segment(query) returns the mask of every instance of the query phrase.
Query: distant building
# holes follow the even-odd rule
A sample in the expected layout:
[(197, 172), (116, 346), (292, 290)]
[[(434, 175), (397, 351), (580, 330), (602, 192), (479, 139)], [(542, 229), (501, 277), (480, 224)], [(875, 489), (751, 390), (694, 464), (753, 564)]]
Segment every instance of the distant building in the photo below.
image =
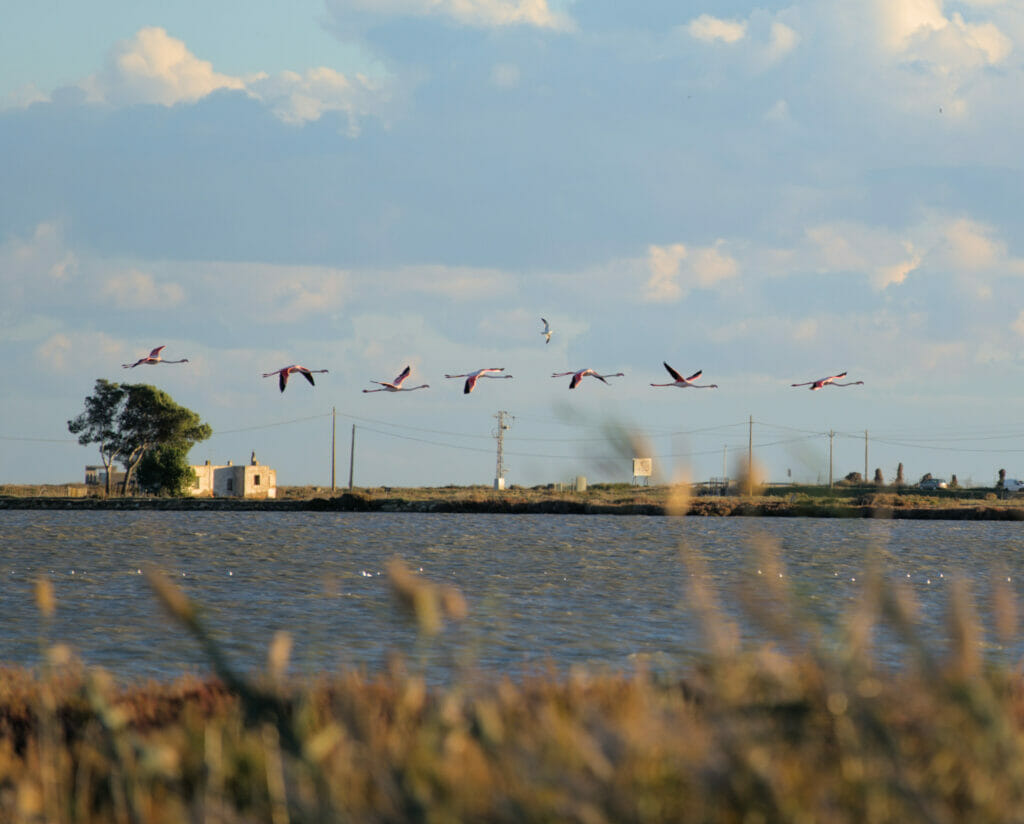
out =
[(235, 465), (230, 461), (225, 465), (211, 465), (209, 461), (202, 465), (191, 466), (197, 478), (189, 492), (192, 496), (267, 498), (276, 498), (276, 471), (266, 465), (259, 464), (253, 452), (249, 465)]
[[(87, 487), (95, 487), (106, 488), (107, 474), (107, 469), (101, 465), (85, 465), (85, 483)], [(123, 492), (125, 477), (125, 472), (115, 470), (110, 473), (111, 481), (111, 492)], [(133, 487), (135, 486), (133, 477)]]

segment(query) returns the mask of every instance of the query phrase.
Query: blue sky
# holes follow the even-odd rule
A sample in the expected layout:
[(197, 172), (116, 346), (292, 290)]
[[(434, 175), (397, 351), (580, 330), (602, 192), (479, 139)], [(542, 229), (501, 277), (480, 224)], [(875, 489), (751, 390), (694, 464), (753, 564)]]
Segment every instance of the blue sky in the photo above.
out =
[[(870, 472), (942, 475), (989, 485), (1000, 468), (1024, 477), (1024, 361), (1024, 234), (1022, 145), (1024, 2), (871, 0), (858, 4), (513, 0), (306, 0), (290, 4), (103, 2), (80, 9), (45, 1), (6, 10), (0, 52), (0, 343), (10, 375), (0, 402), (0, 482), (72, 482), (98, 454), (72, 440), (65, 428), (98, 378), (152, 382), (210, 422), (216, 434), (192, 452), (194, 462), (246, 461), (251, 451), (278, 470), (279, 484), (330, 483), (331, 408), (337, 411), (338, 479), (347, 483), (348, 442), (356, 424), (356, 485), (490, 484), (495, 472), (494, 413), (514, 415), (505, 443), (507, 482), (530, 485), (571, 479), (629, 480), (631, 467), (610, 431), (624, 428), (643, 440), (662, 478), (719, 476), (745, 451), (752, 416), (756, 457), (771, 480), (827, 480), (830, 430), (836, 477), (863, 470), (866, 429)], [(313, 386), (294, 380), (283, 395), (260, 374), (292, 363), (331, 370)], [(500, 366), (515, 380), (483, 382), (470, 397), (443, 374)], [(721, 387), (706, 391), (651, 388), (665, 379), (662, 360)], [(362, 394), (408, 365), (429, 391)], [(587, 367), (626, 376), (572, 390), (550, 373)], [(844, 370), (865, 385), (811, 393), (789, 385)], [(190, 364), (121, 369), (161, 343)], [(540, 337), (542, 315), (555, 329), (549, 345)]]

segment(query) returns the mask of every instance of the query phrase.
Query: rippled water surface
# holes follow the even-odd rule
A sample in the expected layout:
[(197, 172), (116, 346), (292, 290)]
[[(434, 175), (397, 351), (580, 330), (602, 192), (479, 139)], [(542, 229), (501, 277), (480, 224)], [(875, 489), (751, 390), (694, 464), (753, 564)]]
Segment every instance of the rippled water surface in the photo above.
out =
[[(940, 648), (946, 638), (945, 616), (954, 579), (969, 583), (985, 625), (993, 624), (988, 606), (993, 580), (1007, 581), (1019, 599), (1024, 578), (1024, 525), (1013, 523), (787, 519), (448, 514), (0, 511), (0, 660), (7, 664), (35, 666), (46, 643), (67, 642), (88, 664), (104, 666), (124, 678), (167, 678), (208, 669), (194, 642), (162, 611), (139, 569), (149, 562), (166, 571), (202, 606), (206, 620), (241, 671), (263, 668), (268, 642), (279, 629), (294, 636), (293, 670), (303, 674), (357, 667), (378, 671), (394, 653), (441, 680), (466, 667), (511, 674), (548, 663), (628, 670), (641, 658), (663, 667), (690, 661), (705, 648), (701, 622), (690, 605), (690, 585), (695, 579), (718, 598), (724, 614), (737, 619), (749, 637), (761, 632), (741, 607), (741, 592), (770, 593), (768, 565), (754, 547), (776, 546), (784, 583), (827, 628), (840, 621), (862, 593), (872, 550), (887, 578), (907, 584), (918, 600), (924, 634)], [(384, 569), (396, 555), (431, 581), (457, 585), (469, 601), (470, 617), (427, 642), (396, 606)], [(54, 582), (59, 610), (50, 625), (42, 620), (33, 600), (33, 583), (44, 574)], [(1024, 652), (1022, 645), (999, 645), (989, 632), (985, 653), (1013, 665)], [(899, 656), (899, 647), (884, 648), (882, 656)]]

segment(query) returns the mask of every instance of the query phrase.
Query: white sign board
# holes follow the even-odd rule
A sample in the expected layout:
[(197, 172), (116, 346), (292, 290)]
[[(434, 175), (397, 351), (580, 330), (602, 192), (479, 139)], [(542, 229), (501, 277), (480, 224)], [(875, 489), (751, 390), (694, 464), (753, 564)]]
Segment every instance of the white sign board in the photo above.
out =
[(650, 477), (652, 474), (652, 468), (653, 458), (633, 458), (633, 477)]

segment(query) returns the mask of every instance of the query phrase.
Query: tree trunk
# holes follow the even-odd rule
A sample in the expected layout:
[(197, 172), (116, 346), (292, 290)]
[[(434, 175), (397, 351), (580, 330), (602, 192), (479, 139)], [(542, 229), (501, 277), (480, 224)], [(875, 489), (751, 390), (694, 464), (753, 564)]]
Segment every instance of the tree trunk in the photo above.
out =
[(105, 487), (105, 493), (108, 498), (111, 494), (112, 478), (112, 469), (118, 452), (114, 452), (108, 455), (106, 449), (106, 444), (101, 444), (100, 449), (101, 459), (106, 470)]
[(125, 477), (124, 484), (125, 494), (127, 496), (130, 480), (136, 468), (142, 459), (152, 446), (152, 444), (146, 443), (141, 445), (131, 452), (123, 462), (125, 469)]

